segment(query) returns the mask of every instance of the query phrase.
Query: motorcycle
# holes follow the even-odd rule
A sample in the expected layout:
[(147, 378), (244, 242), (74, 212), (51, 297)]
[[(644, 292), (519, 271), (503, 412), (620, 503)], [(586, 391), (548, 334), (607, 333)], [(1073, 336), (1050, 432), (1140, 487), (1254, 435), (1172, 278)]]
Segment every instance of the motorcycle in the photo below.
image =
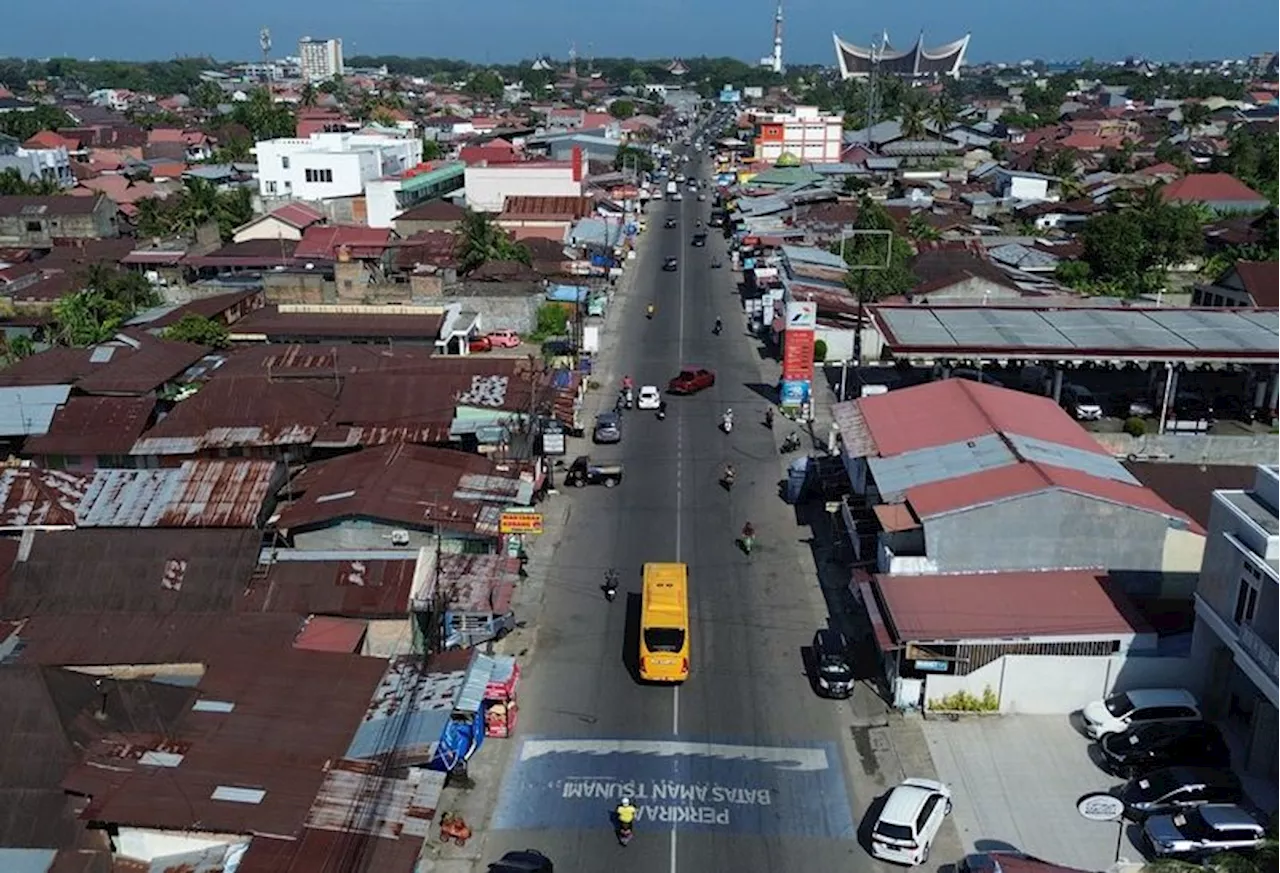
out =
[(634, 404), (634, 393), (631, 388), (623, 389), (622, 395), (623, 403), (626, 409), (631, 409)]
[(784, 440), (781, 446), (781, 452), (786, 453), (794, 451), (800, 448), (801, 442), (800, 438), (796, 432), (791, 432)]
[(749, 524), (743, 530), (740, 542), (744, 551), (747, 555), (751, 554), (754, 543), (754, 530)]
[(619, 584), (618, 576), (616, 571), (610, 570), (606, 574), (604, 583), (602, 587), (607, 601), (612, 603), (616, 596)]
[(624, 847), (628, 845), (633, 836), (633, 827), (628, 824), (620, 824), (616, 827), (617, 838), (620, 845)]
[(656, 418), (660, 421), (665, 420), (667, 413), (667, 405), (665, 401), (661, 401), (656, 411)]
[(721, 319), (717, 318), (714, 325), (713, 330), (713, 334), (720, 335), (723, 329), (723, 325)]
[(731, 433), (733, 426), (733, 418), (731, 414), (726, 413), (722, 419), (722, 428), (725, 434)]
[(721, 480), (727, 490), (732, 490), (736, 476), (733, 470), (729, 469), (724, 472)]

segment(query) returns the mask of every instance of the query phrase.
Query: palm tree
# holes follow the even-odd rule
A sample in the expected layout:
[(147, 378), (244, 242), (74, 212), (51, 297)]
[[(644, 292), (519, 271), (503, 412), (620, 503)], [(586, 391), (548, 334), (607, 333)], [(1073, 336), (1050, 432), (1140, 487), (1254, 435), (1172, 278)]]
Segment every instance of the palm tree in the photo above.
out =
[(924, 138), (927, 132), (925, 114), (917, 103), (912, 102), (906, 104), (902, 107), (901, 122), (901, 129), (904, 137), (909, 140), (920, 139)]
[(307, 82), (303, 86), (300, 92), (300, 104), (304, 107), (315, 107), (317, 100), (317, 92), (315, 87), (311, 82)]
[(1204, 103), (1184, 103), (1181, 107), (1183, 126), (1188, 132), (1193, 134), (1210, 120), (1212, 112)]
[(220, 207), (217, 188), (210, 182), (200, 178), (191, 178), (187, 180), (183, 191), (177, 195), (180, 199), (175, 212), (178, 226), (192, 232), (209, 221), (217, 219)]
[(938, 97), (931, 105), (929, 109), (929, 118), (935, 126), (940, 140), (955, 121), (957, 114), (956, 107), (944, 93)]
[(528, 265), (531, 260), (528, 248), (512, 239), (503, 229), (492, 223), (486, 215), (469, 210), (462, 219), (461, 228), (463, 238), (459, 273), (468, 274), (489, 261), (517, 261)]

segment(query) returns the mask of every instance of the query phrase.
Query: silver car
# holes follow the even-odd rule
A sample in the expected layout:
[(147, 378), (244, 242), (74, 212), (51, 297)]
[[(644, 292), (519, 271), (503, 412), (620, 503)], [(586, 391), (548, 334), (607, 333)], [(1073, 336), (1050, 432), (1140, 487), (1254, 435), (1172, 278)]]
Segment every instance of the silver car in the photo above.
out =
[(621, 430), (621, 418), (616, 412), (605, 412), (597, 415), (593, 436), (594, 442), (598, 444), (611, 444), (620, 442), (622, 437)]
[(1238, 806), (1230, 804), (1207, 804), (1170, 815), (1159, 815), (1148, 818), (1143, 827), (1143, 837), (1155, 856), (1195, 859), (1219, 852), (1255, 849), (1265, 841), (1264, 826), (1248, 812)]

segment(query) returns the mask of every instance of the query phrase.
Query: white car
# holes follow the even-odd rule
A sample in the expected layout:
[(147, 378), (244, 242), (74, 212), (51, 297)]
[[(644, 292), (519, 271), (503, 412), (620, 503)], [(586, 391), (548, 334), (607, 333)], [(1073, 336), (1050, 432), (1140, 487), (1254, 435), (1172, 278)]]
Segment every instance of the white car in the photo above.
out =
[(655, 410), (659, 408), (661, 402), (661, 398), (659, 390), (656, 386), (648, 385), (640, 387), (638, 397), (638, 408), (644, 410)]
[(1099, 739), (1109, 734), (1121, 733), (1135, 726), (1156, 722), (1179, 721), (1197, 721), (1203, 718), (1195, 696), (1187, 689), (1137, 689), (1115, 694), (1087, 705), (1080, 711), (1085, 732), (1092, 739)]
[(910, 777), (892, 790), (871, 832), (870, 845), (872, 855), (884, 860), (909, 866), (921, 865), (927, 862), (932, 842), (952, 808), (951, 790), (947, 785), (934, 780)]

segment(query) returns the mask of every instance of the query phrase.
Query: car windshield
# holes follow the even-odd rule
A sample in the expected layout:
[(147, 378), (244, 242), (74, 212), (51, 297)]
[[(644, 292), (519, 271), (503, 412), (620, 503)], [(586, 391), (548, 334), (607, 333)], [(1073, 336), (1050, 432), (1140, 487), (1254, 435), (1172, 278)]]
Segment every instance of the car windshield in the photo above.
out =
[(1105, 708), (1114, 717), (1120, 717), (1130, 712), (1133, 708), (1132, 700), (1124, 693), (1111, 696), (1104, 701)]
[(829, 677), (840, 679), (845, 679), (850, 677), (851, 673), (851, 669), (845, 660), (837, 655), (831, 654), (824, 654), (820, 661), (819, 668), (822, 674)]
[(669, 652), (673, 653), (681, 651), (684, 645), (685, 633), (682, 629), (655, 627), (644, 630), (644, 640), (645, 648), (652, 652)]

